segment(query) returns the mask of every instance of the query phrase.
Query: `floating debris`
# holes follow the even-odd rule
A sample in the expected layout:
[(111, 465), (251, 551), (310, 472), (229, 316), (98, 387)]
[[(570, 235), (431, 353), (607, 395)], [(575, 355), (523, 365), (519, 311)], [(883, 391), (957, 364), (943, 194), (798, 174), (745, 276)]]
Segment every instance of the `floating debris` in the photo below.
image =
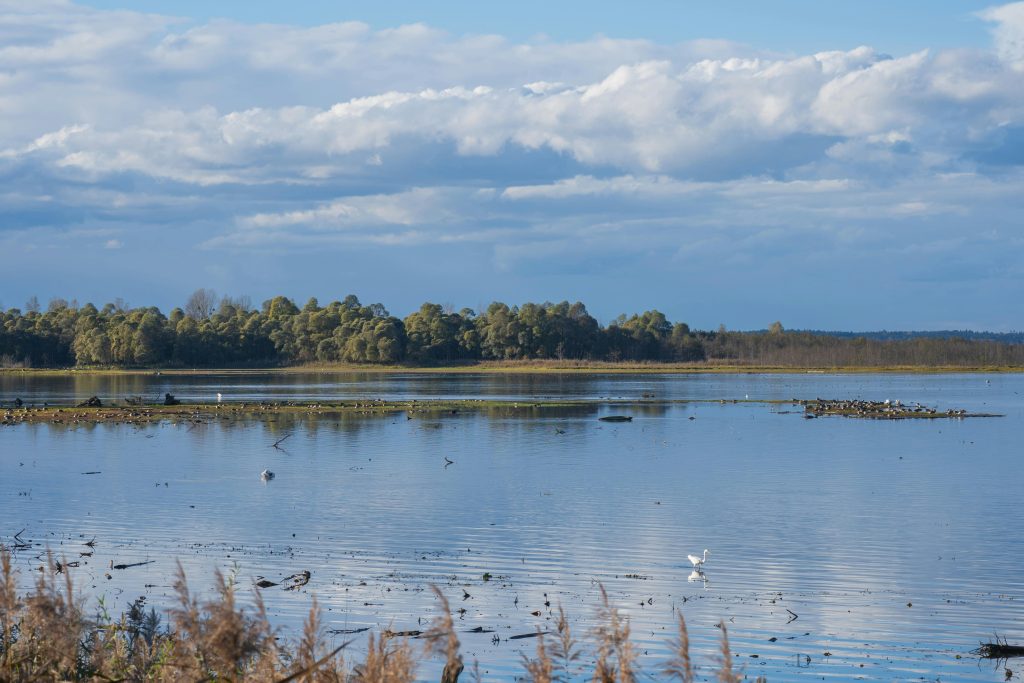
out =
[(631, 422), (633, 418), (632, 416), (616, 415), (609, 416), (600, 417), (598, 421), (609, 422)]
[(142, 566), (155, 563), (155, 560), (134, 563), (120, 564), (114, 564), (112, 559), (110, 563), (110, 568), (117, 570), (122, 570), (134, 567)]
[(419, 630), (395, 631), (386, 628), (381, 635), (381, 638), (388, 639), (399, 637), (417, 637), (423, 634), (423, 631)]
[(284, 587), (284, 590), (289, 591), (296, 590), (308, 584), (311, 577), (311, 573), (308, 569), (285, 578), (282, 583), (292, 581), (290, 585)]
[(17, 533), (12, 536), (15, 542), (9, 549), (13, 550), (27, 549), (32, 547), (32, 542), (21, 539), (21, 534), (24, 533), (25, 529), (23, 529)]
[(531, 638), (541, 636), (546, 634), (546, 632), (536, 631), (536, 632), (514, 635), (509, 637), (508, 640), (515, 640)]

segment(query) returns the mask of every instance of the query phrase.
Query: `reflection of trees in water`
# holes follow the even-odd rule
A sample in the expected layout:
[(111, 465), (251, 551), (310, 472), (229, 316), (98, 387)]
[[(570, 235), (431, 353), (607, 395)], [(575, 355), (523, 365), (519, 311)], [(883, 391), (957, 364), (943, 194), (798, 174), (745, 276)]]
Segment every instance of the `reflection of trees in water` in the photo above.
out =
[[(248, 414), (218, 414), (205, 408), (199, 417), (175, 416), (151, 422), (134, 423), (125, 421), (107, 422), (25, 422), (23, 427), (32, 431), (45, 430), (48, 435), (58, 439), (77, 433), (91, 434), (103, 430), (126, 430), (151, 438), (168, 429), (198, 437), (214, 433), (258, 429), (273, 442), (291, 433), (302, 431), (314, 437), (318, 432), (352, 434), (379, 431), (389, 426), (408, 423), (426, 430), (444, 429), (483, 420), (490, 431), (512, 436), (516, 434), (558, 432), (581, 420), (594, 420), (604, 415), (619, 414), (640, 417), (663, 417), (677, 405), (665, 403), (610, 404), (606, 403), (566, 406), (557, 406), (511, 402), (507, 405), (481, 407), (470, 409), (432, 408), (421, 402), (414, 411), (401, 410), (350, 412), (280, 410)], [(138, 386), (138, 384), (126, 383), (121, 386)]]
[[(486, 421), (486, 430), (504, 439), (518, 439), (525, 435), (550, 435), (576, 439), (585, 438), (592, 429), (641, 428), (637, 423), (606, 424), (598, 422), (598, 418), (605, 415), (618, 414), (640, 417), (662, 417), (674, 408), (671, 404), (645, 404), (611, 405), (604, 403), (568, 406), (535, 406), (519, 403), (517, 409), (506, 406), (469, 412), (462, 415)], [(436, 420), (441, 427), (445, 422)]]
[(530, 374), (408, 374), (362, 371), (358, 372), (239, 372), (204, 374), (163, 374), (156, 372), (129, 374), (72, 373), (56, 375), (0, 374), (0, 402), (20, 397), (32, 406), (44, 403), (70, 404), (97, 395), (105, 404), (124, 403), (127, 397), (142, 397), (143, 402), (160, 403), (165, 393), (170, 393), (186, 402), (215, 403), (220, 392), (225, 402), (264, 401), (329, 402), (382, 399), (387, 401), (447, 399), (519, 400), (523, 402), (561, 400), (639, 398), (643, 392), (655, 390), (664, 378), (651, 377), (620, 379), (602, 375)]
[(128, 430), (139, 435), (154, 437), (163, 428), (171, 426), (170, 423), (162, 423), (158, 422), (137, 424), (93, 422), (82, 421), (78, 423), (54, 422), (25, 422), (17, 426), (18, 429), (25, 429), (34, 434), (45, 432), (48, 437), (57, 440), (71, 439), (76, 435)]
[[(310, 436), (314, 436), (319, 432), (350, 434), (379, 431), (395, 422), (398, 417), (404, 420), (402, 413), (356, 414), (344, 413), (322, 414), (310, 414), (281, 412), (265, 419), (255, 418), (220, 423), (225, 430), (260, 428), (267, 437), (272, 437), (275, 441), (287, 435), (301, 430)], [(280, 444), (282, 449), (287, 449), (289, 445), (287, 441)]]

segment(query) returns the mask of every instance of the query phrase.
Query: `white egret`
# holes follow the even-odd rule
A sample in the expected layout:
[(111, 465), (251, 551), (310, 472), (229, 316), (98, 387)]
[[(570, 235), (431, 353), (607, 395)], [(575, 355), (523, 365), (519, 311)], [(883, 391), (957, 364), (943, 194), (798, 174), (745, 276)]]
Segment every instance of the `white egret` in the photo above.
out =
[(702, 557), (691, 554), (687, 556), (695, 568), (699, 571), (705, 562), (706, 562), (709, 551), (705, 549)]
[(219, 391), (216, 395), (217, 401), (218, 403), (222, 402), (222, 395)]

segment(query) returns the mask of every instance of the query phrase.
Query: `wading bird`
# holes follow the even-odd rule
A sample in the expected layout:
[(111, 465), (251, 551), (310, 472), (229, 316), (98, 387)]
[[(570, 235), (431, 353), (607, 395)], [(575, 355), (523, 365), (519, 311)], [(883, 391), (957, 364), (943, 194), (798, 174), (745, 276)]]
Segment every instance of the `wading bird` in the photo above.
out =
[(705, 549), (702, 557), (690, 554), (688, 558), (696, 569), (699, 571), (705, 562), (706, 562), (709, 551)]

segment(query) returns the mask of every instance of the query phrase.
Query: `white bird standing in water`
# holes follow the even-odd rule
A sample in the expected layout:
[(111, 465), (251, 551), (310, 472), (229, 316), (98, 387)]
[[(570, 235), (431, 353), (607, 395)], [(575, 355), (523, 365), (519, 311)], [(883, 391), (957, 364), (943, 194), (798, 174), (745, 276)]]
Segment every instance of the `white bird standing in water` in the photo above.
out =
[(705, 549), (702, 557), (691, 554), (687, 556), (689, 560), (693, 564), (694, 568), (699, 571), (702, 567), (705, 562), (706, 562), (709, 551)]
[(275, 474), (268, 469), (264, 469), (260, 474), (260, 478), (264, 481), (268, 481), (274, 478)]
[(216, 395), (217, 402), (220, 403), (222, 402), (222, 395), (219, 391)]

